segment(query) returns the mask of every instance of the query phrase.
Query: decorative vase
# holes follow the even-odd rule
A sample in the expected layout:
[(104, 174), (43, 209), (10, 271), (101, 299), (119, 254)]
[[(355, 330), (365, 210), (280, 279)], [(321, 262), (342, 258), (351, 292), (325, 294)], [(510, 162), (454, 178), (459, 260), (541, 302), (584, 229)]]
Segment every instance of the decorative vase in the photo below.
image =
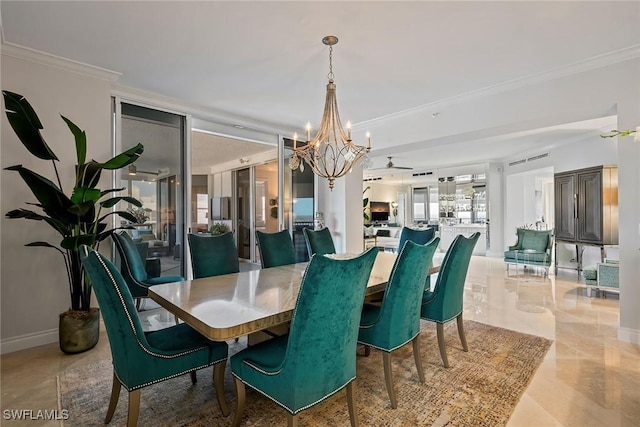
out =
[(89, 350), (95, 346), (99, 339), (99, 308), (92, 308), (88, 311), (67, 311), (60, 314), (59, 321), (59, 343), (61, 351), (68, 354), (74, 354), (83, 352)]
[(314, 229), (317, 230), (323, 229), (325, 225), (324, 224), (324, 217), (323, 212), (316, 212), (314, 223)]

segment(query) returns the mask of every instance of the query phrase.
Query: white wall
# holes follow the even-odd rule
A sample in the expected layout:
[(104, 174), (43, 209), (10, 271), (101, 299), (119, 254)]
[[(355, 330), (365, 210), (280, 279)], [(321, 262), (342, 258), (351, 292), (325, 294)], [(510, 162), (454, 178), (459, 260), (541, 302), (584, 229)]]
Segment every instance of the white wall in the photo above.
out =
[[(21, 164), (55, 180), (51, 163), (33, 158), (18, 140), (7, 121), (3, 108), (2, 116), (1, 203), (2, 216), (0, 220), (1, 232), (1, 332), (3, 353), (57, 341), (58, 314), (70, 308), (70, 299), (67, 276), (61, 255), (52, 249), (24, 247), (25, 243), (41, 240), (57, 243), (61, 238), (44, 223), (5, 219), (4, 213), (12, 209), (23, 207), (28, 208), (24, 203), (35, 199), (17, 173), (3, 170), (10, 165)], [(109, 81), (9, 56), (3, 51), (1, 61), (1, 88), (24, 95), (34, 108), (44, 127), (42, 135), (60, 159), (58, 170), (64, 188), (68, 194), (72, 188), (76, 160), (74, 138), (59, 114), (65, 115), (87, 133), (88, 157), (105, 160), (111, 157), (111, 102)], [(107, 173), (103, 178), (108, 180)]]

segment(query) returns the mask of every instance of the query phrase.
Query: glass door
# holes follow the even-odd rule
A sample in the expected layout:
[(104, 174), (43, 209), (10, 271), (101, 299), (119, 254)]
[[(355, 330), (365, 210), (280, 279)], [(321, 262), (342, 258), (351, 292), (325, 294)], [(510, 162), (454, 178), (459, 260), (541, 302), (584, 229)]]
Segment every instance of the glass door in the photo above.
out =
[(303, 230), (305, 228), (313, 229), (317, 226), (322, 226), (324, 221), (322, 213), (316, 211), (315, 177), (311, 168), (307, 166), (301, 172), (299, 168), (292, 171), (289, 167), (289, 161), (292, 155), (293, 141), (284, 137), (281, 142), (282, 173), (283, 181), (283, 194), (281, 198), (284, 220), (280, 225), (291, 231), (296, 255), (296, 262), (309, 261)]
[(185, 128), (186, 117), (179, 115), (128, 103), (116, 99), (115, 105), (116, 115), (116, 145), (118, 152), (129, 148), (141, 142), (145, 150), (138, 160), (116, 178), (126, 194), (135, 197), (143, 203), (143, 208), (127, 208), (138, 218), (135, 224), (124, 223), (132, 228), (127, 231), (136, 243), (147, 243), (147, 258), (158, 258), (160, 262), (160, 275), (185, 275), (185, 267), (183, 263), (185, 204), (185, 195), (183, 187), (184, 168), (183, 157), (186, 139)]
[(251, 202), (251, 168), (244, 168), (239, 170), (235, 171), (235, 183), (236, 195), (235, 199), (237, 204), (236, 209), (237, 238), (238, 257), (242, 259), (252, 260), (252, 250), (254, 243), (254, 233), (252, 233)]

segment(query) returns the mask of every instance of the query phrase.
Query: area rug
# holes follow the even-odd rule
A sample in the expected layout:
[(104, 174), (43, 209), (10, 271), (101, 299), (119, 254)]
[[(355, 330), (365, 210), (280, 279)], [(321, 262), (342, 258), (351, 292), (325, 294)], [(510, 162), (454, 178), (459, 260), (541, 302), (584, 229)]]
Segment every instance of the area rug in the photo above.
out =
[[(391, 409), (385, 385), (381, 353), (373, 349), (370, 356), (357, 358), (357, 405), (360, 424), (366, 426), (504, 426), (551, 345), (550, 340), (472, 321), (464, 321), (470, 352), (463, 352), (454, 321), (445, 326), (445, 332), (450, 368), (444, 368), (438, 351), (435, 324), (422, 321), (421, 350), (426, 382), (422, 385), (418, 379), (410, 344), (393, 353), (392, 366), (399, 408)], [(235, 403), (233, 379), (228, 369), (225, 376), (226, 395), (232, 414), (224, 418), (219, 411), (212, 382), (212, 368), (198, 372), (198, 382), (193, 386), (188, 375), (142, 389), (139, 426), (226, 426), (231, 424)], [(81, 426), (102, 425), (109, 400), (112, 375), (111, 360), (104, 360), (84, 367), (71, 369), (60, 374), (58, 384), (60, 409), (68, 409), (69, 419), (65, 421), (65, 426)], [(346, 394), (343, 390), (326, 401), (300, 413), (299, 421), (300, 426), (348, 426), (349, 422)], [(286, 414), (281, 408), (258, 393), (247, 388), (243, 426), (286, 425)], [(126, 425), (127, 393), (123, 389), (111, 426)], [(231, 354), (241, 349), (242, 341), (229, 347)]]

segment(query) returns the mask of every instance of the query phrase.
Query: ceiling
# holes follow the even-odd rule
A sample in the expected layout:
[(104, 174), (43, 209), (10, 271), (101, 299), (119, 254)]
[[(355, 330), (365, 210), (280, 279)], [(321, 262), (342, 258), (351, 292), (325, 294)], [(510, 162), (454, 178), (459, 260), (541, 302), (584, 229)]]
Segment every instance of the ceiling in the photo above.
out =
[[(289, 135), (321, 117), (328, 67), (328, 49), (320, 42), (324, 35), (337, 35), (340, 40), (332, 55), (341, 116), (354, 122), (354, 129), (396, 114), (554, 70), (640, 44), (638, 21), (640, 14), (640, 2), (555, 1), (551, 2), (464, 2), (450, 1), (326, 2), (118, 1), (1, 1), (2, 41), (122, 73), (115, 84), (163, 95), (212, 112), (224, 112), (230, 123), (256, 129), (278, 129)], [(504, 133), (502, 137), (463, 139), (430, 146), (427, 154), (416, 143), (398, 147), (391, 141), (378, 141), (372, 136), (374, 166), (381, 167), (394, 155), (394, 163), (422, 170), (507, 158), (522, 152), (542, 151), (560, 138), (567, 140), (610, 129), (616, 118), (605, 118), (550, 128)]]

